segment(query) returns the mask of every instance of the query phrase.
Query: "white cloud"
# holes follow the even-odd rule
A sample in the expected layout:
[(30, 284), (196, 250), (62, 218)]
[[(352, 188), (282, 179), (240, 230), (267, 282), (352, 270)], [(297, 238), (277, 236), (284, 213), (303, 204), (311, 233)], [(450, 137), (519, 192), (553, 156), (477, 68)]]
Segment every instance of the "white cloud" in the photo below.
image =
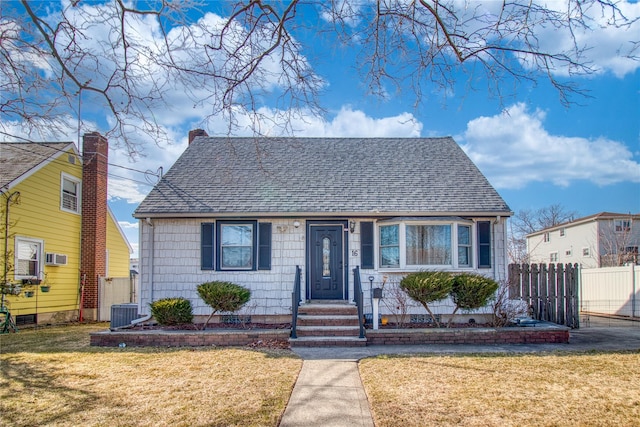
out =
[[(614, 14), (618, 20), (617, 24), (622, 23), (621, 16), (629, 18), (628, 25), (613, 25), (614, 20), (611, 8), (605, 5), (593, 4), (586, 4), (582, 5), (583, 18), (588, 27), (586, 28), (575, 24), (577, 16), (573, 16), (574, 25), (571, 29), (564, 27), (559, 28), (553, 25), (541, 25), (534, 29), (537, 38), (543, 51), (552, 52), (570, 51), (574, 48), (574, 44), (583, 49), (582, 56), (578, 61), (587, 65), (597, 74), (612, 72), (618, 79), (636, 71), (640, 66), (640, 61), (637, 60), (640, 29), (640, 3), (623, 0), (615, 4), (619, 11)], [(558, 12), (566, 12), (567, 6), (565, 2), (551, 2), (544, 5), (550, 8), (559, 8)], [(553, 72), (558, 75), (569, 76), (571, 70), (566, 66), (559, 65)]]
[(539, 110), (530, 113), (522, 102), (507, 109), (504, 113), (489, 117), (480, 117), (470, 121), (464, 134), (459, 138), (464, 150), (495, 186), (499, 188), (522, 188), (533, 182), (549, 182), (555, 185), (565, 187), (578, 180), (586, 180), (600, 186), (621, 182), (640, 182), (640, 163), (634, 159), (634, 155), (623, 143), (605, 138), (587, 138), (552, 135), (544, 127), (545, 113)]

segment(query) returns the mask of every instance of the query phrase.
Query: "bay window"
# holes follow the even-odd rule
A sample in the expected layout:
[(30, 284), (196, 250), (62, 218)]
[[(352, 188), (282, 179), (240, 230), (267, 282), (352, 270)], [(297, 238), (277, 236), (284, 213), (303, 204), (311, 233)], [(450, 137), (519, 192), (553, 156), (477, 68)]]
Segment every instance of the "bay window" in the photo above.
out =
[[(491, 268), (490, 241), (490, 221), (475, 222), (470, 220), (457, 218), (418, 219), (414, 218), (391, 220), (385, 220), (378, 222), (378, 259), (380, 268), (415, 270), (436, 266), (456, 269), (475, 268)], [(477, 248), (477, 258), (474, 249)]]

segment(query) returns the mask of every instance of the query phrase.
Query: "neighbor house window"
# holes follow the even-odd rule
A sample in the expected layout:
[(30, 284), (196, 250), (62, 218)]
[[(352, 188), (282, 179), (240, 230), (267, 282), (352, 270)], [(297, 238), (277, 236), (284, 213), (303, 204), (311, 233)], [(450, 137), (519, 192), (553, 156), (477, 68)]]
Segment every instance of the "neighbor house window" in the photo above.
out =
[[(379, 237), (378, 246), (379, 264), (380, 268), (405, 268), (409, 270), (415, 270), (430, 266), (445, 266), (453, 268), (469, 268), (473, 266), (473, 245), (475, 241), (472, 222), (461, 218), (453, 218), (449, 221), (443, 218), (421, 221), (414, 218), (398, 219), (398, 224), (382, 224), (378, 226)], [(490, 222), (478, 222), (478, 255), (490, 268)]]
[(201, 223), (201, 270), (271, 270), (271, 223), (259, 223), (255, 221), (219, 221), (215, 223)]
[(42, 267), (42, 241), (29, 239), (16, 238), (16, 252), (15, 273), (16, 279), (29, 278), (33, 277), (40, 278)]
[(550, 253), (550, 262), (552, 262), (553, 263), (558, 261), (558, 254), (557, 252), (554, 252)]
[(616, 232), (629, 232), (631, 229), (631, 221), (629, 220), (615, 220), (614, 226)]
[(582, 249), (582, 253), (583, 257), (589, 257), (590, 255), (590, 248), (587, 247)]
[(545, 232), (543, 238), (544, 242), (550, 242), (550, 234), (549, 232)]
[(62, 174), (61, 183), (61, 208), (62, 210), (74, 213), (80, 213), (80, 189), (81, 187), (80, 180), (67, 174)]
[(561, 228), (559, 231), (560, 238), (561, 237), (565, 237), (566, 233), (565, 228)]

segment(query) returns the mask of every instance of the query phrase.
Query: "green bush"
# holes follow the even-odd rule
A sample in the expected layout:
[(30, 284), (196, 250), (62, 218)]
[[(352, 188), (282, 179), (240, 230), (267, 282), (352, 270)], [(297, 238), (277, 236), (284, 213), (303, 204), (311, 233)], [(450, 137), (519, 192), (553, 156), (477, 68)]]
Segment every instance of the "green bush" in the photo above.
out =
[(498, 283), (494, 280), (481, 275), (468, 273), (465, 273), (454, 276), (450, 294), (455, 305), (455, 308), (449, 321), (449, 327), (454, 316), (458, 309), (467, 310), (473, 310), (485, 306), (493, 296), (498, 288)]
[(150, 305), (151, 313), (155, 320), (161, 325), (177, 325), (181, 324), (192, 323), (193, 317), (192, 307), (190, 301), (184, 298), (164, 298), (151, 303)]
[(453, 275), (447, 272), (431, 271), (423, 271), (408, 274), (400, 282), (400, 287), (406, 292), (409, 297), (423, 305), (435, 323), (439, 328), (440, 324), (430, 309), (429, 304), (447, 298), (452, 288), (453, 282)]
[(198, 296), (208, 305), (212, 307), (213, 311), (205, 322), (202, 328), (204, 330), (212, 316), (216, 313), (221, 312), (233, 312), (237, 311), (249, 301), (251, 294), (250, 290), (234, 283), (222, 281), (214, 281), (200, 284), (197, 288)]

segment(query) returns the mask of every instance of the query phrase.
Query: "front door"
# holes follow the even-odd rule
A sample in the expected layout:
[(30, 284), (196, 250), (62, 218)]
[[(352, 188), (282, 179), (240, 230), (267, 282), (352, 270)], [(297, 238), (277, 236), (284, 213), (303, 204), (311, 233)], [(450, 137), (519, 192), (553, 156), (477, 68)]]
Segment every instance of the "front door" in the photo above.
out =
[(311, 299), (344, 299), (344, 280), (343, 225), (312, 225), (310, 228), (310, 252), (309, 256), (310, 268)]

